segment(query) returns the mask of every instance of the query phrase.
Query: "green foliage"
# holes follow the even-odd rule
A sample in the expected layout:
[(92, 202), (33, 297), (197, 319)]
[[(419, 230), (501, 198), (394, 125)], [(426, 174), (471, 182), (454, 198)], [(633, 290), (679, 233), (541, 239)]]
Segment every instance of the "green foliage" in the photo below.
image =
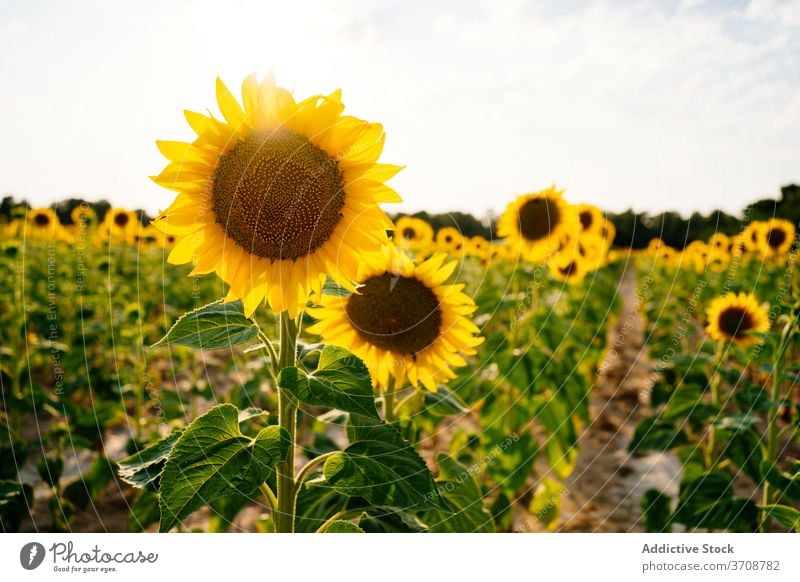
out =
[(196, 309), (181, 316), (162, 339), (157, 342), (153, 347), (170, 344), (180, 345), (198, 349), (217, 349), (230, 347), (250, 341), (258, 335), (258, 328), (252, 321), (244, 316), (243, 305), (241, 301), (228, 302), (217, 301)]
[(279, 375), (279, 385), (291, 393), (296, 399), (305, 404), (332, 408), (378, 420), (380, 419), (375, 406), (374, 393), (369, 373), (363, 362), (342, 348), (327, 346), (322, 350), (317, 368), (314, 372), (308, 373), (297, 367), (284, 368)]
[(254, 494), (265, 480), (276, 463), (284, 459), (291, 441), (283, 429), (273, 425), (262, 429), (255, 438), (248, 438), (241, 433), (238, 420), (239, 412), (233, 405), (221, 404), (196, 419), (182, 432), (169, 455), (162, 474), (160, 485), (161, 531), (167, 531), (198, 508), (218, 498), (236, 493), (247, 496)]
[(395, 428), (384, 423), (352, 416), (348, 431), (351, 444), (343, 451), (335, 453), (325, 461), (324, 474), (327, 481), (335, 490), (344, 495), (362, 497), (374, 505), (386, 505), (405, 509), (450, 509), (442, 499), (431, 473), (424, 461), (414, 449), (404, 441)]

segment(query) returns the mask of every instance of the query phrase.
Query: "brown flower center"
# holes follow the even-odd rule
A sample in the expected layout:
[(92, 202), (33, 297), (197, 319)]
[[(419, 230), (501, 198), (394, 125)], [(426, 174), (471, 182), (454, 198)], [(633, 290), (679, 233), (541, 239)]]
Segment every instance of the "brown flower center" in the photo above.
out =
[(565, 277), (569, 277), (576, 273), (578, 269), (578, 265), (573, 260), (566, 265), (558, 269), (561, 275)]
[(42, 227), (50, 225), (50, 218), (47, 214), (43, 213), (37, 213), (34, 217), (34, 221), (36, 225)]
[(537, 241), (547, 237), (558, 224), (560, 219), (560, 212), (556, 203), (548, 198), (536, 198), (525, 202), (519, 209), (518, 213), (520, 234), (526, 239), (530, 241)]
[(416, 234), (414, 229), (409, 227), (407, 227), (403, 229), (402, 234), (403, 238), (407, 240), (412, 240), (416, 238)]
[(369, 278), (359, 290), (359, 294), (354, 294), (349, 297), (346, 308), (346, 312), (355, 330), (364, 341), (385, 350), (403, 354), (412, 355), (419, 353), (436, 341), (439, 336), (442, 322), (442, 316), (438, 300), (433, 291), (418, 279), (387, 273)]
[(755, 323), (752, 315), (748, 310), (741, 307), (728, 307), (718, 314), (718, 325), (720, 330), (726, 335), (732, 338), (738, 338), (743, 336), (754, 327)]
[(294, 260), (313, 252), (328, 240), (341, 219), (344, 202), (343, 178), (337, 162), (303, 136), (289, 131), (277, 131), (267, 134), (254, 134), (237, 144), (221, 158), (212, 189), (212, 194), (217, 220), (237, 243), (255, 255), (273, 260)]
[(583, 230), (586, 231), (592, 226), (593, 222), (593, 216), (590, 211), (584, 210), (579, 213), (579, 219)]
[(771, 228), (767, 234), (767, 242), (770, 247), (774, 249), (780, 248), (786, 240), (787, 234), (783, 229), (779, 228)]
[(126, 226), (129, 222), (130, 218), (127, 212), (122, 212), (115, 214), (114, 219), (113, 217), (114, 222), (118, 227), (122, 228)]

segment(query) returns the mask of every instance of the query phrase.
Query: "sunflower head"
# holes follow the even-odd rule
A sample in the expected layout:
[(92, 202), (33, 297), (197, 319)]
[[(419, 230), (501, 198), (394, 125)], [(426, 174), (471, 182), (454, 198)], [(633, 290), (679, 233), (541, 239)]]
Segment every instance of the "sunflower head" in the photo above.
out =
[(579, 253), (573, 254), (561, 254), (554, 257), (548, 262), (548, 267), (550, 274), (554, 279), (573, 285), (583, 280), (589, 270), (587, 260), (581, 257)]
[(409, 216), (403, 216), (397, 220), (394, 229), (393, 243), (399, 248), (420, 251), (428, 250), (433, 242), (433, 230), (430, 224), (422, 219)]
[(436, 247), (440, 250), (458, 256), (463, 254), (465, 244), (464, 238), (458, 229), (454, 227), (443, 227), (437, 231), (435, 239)]
[(522, 195), (510, 203), (498, 222), (498, 236), (507, 238), (508, 244), (518, 247), (522, 256), (531, 262), (549, 258), (558, 248), (560, 241), (565, 234), (575, 234), (578, 230), (578, 222), (574, 209), (562, 199), (563, 192), (554, 187), (535, 193)]
[(73, 224), (77, 227), (87, 227), (97, 223), (97, 216), (93, 208), (87, 204), (83, 203), (72, 209), (70, 216)]
[(754, 252), (758, 252), (760, 249), (761, 231), (765, 224), (760, 221), (754, 221), (749, 224), (741, 234), (743, 243), (748, 251)]
[(305, 305), (312, 290), (319, 294), (327, 276), (351, 290), (360, 265), (377, 259), (393, 225), (377, 204), (401, 201), (398, 195), (384, 183), (402, 168), (377, 162), (384, 144), (383, 126), (345, 115), (340, 92), (313, 96), (298, 103), (288, 91), (277, 86), (271, 75), (259, 83), (253, 74), (243, 81), (241, 104), (221, 81), (217, 81), (217, 100), (222, 118), (187, 111), (186, 118), (198, 137), (192, 143), (158, 142), (159, 149), (170, 162), (154, 181), (178, 193), (175, 202), (155, 220), (155, 226), (176, 241), (168, 259), (172, 264), (194, 263), (193, 275), (214, 272), (229, 285), (228, 300), (242, 299), (248, 316), (265, 300), (274, 311), (288, 311), (294, 318)]
[(612, 222), (606, 219), (605, 218), (599, 230), (600, 236), (605, 239), (610, 248), (613, 243), (617, 233), (616, 228)]
[(43, 240), (53, 240), (68, 239), (65, 229), (61, 224), (55, 211), (51, 208), (36, 208), (28, 211), (25, 224), (26, 230), (26, 234), (34, 239)]
[(122, 241), (130, 243), (135, 243), (134, 236), (141, 226), (141, 222), (137, 213), (126, 209), (118, 208), (111, 208), (106, 214), (104, 218), (102, 231), (104, 236), (107, 236), (111, 240)]
[(40, 229), (51, 229), (58, 221), (56, 214), (51, 208), (37, 208), (29, 211), (28, 216), (29, 223), (35, 228)]
[(794, 244), (795, 232), (795, 228), (793, 224), (787, 220), (774, 218), (762, 224), (758, 232), (758, 246), (761, 253), (767, 257), (780, 257), (789, 252)]
[(308, 311), (317, 321), (308, 331), (321, 335), (325, 343), (343, 346), (365, 361), (376, 386), (386, 387), (392, 377), (400, 387), (408, 380), (415, 386), (420, 385), (435, 391), (438, 384), (455, 377), (450, 367), (467, 365), (464, 356), (476, 354), (475, 348), (482, 342), (477, 328), (468, 317), (476, 308), (473, 300), (462, 292), (463, 285), (445, 285), (457, 265), (456, 261), (445, 262), (446, 254), (440, 252), (417, 266), (397, 249), (387, 246), (381, 264), (363, 269), (357, 292), (345, 297), (324, 295), (317, 306)]
[(576, 206), (576, 212), (581, 233), (600, 233), (604, 223), (605, 219), (601, 210), (595, 206), (587, 204), (580, 204)]
[(770, 325), (767, 310), (764, 306), (760, 305), (754, 295), (742, 293), (736, 294), (731, 292), (723, 296), (713, 299), (706, 312), (707, 318), (706, 330), (713, 339), (720, 342), (730, 342), (744, 346), (763, 341), (754, 334), (768, 332)]
[(491, 244), (488, 240), (481, 236), (475, 236), (465, 240), (466, 254), (470, 255), (482, 260), (485, 260), (489, 258), (491, 253)]

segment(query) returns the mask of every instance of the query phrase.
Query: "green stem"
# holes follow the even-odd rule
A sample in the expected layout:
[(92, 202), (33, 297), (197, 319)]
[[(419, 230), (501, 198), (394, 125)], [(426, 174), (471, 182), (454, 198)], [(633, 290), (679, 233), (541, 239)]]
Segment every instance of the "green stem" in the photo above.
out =
[[(775, 466), (779, 435), (779, 429), (778, 425), (780, 405), (776, 403), (781, 401), (784, 375), (785, 355), (795, 328), (800, 320), (800, 316), (792, 318), (784, 327), (779, 345), (776, 351), (773, 363), (773, 373), (771, 391), (771, 404), (767, 416), (767, 443), (765, 457), (771, 466)], [(766, 480), (763, 485), (762, 502), (764, 506), (774, 503), (774, 494), (769, 484)], [(771, 530), (771, 518), (767, 509), (761, 509), (760, 530), (766, 532)]]
[[(719, 415), (723, 413), (720, 398), (720, 379), (719, 370), (723, 365), (728, 353), (728, 348), (725, 343), (720, 342), (717, 346), (712, 361), (711, 374), (709, 380), (709, 385), (712, 405), (720, 408)], [(710, 470), (714, 468), (719, 459), (715, 458), (716, 438), (716, 428), (712, 422), (708, 429), (708, 440), (705, 454), (706, 468)]]
[(391, 376), (390, 377), (388, 383), (384, 390), (383, 399), (383, 405), (384, 419), (386, 423), (391, 423), (396, 420), (395, 409), (395, 400), (396, 392), (394, 382)]
[(260, 490), (264, 496), (271, 510), (275, 513), (277, 506), (277, 499), (275, 495), (270, 488), (266, 483), (261, 483)]
[(312, 474), (315, 469), (338, 451), (333, 451), (318, 456), (310, 460), (300, 471), (295, 481), (295, 497), (299, 494), (300, 488), (306, 479)]
[(270, 340), (259, 327), (258, 332), (258, 337), (263, 344), (270, 358), (271, 364), (271, 368), (269, 368), (270, 375), (276, 386), (277, 386), (277, 379), (276, 370), (279, 371), (279, 358)]
[[(277, 507), (274, 517), (276, 533), (290, 533), (294, 532), (295, 510), (295, 491), (294, 470), (296, 435), (297, 406), (289, 393), (278, 386), (278, 402), (279, 424), (289, 435), (290, 444), (286, 459), (276, 465), (277, 481)], [(296, 362), (296, 346), (298, 329), (294, 320), (289, 317), (287, 313), (283, 312), (280, 317), (281, 330), (280, 335), (280, 351), (278, 365), (278, 369), (274, 371), (276, 378), (282, 369), (294, 366)]]
[(336, 513), (325, 521), (316, 531), (316, 533), (324, 533), (331, 524), (336, 521), (347, 517), (351, 518), (357, 515), (363, 511), (363, 509), (346, 509)]

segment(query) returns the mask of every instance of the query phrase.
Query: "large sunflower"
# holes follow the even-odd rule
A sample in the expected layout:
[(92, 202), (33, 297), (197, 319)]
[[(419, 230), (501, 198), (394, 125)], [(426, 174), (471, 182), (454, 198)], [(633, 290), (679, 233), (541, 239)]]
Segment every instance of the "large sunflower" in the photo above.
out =
[(784, 219), (778, 219), (774, 218), (764, 223), (758, 232), (759, 240), (758, 245), (761, 252), (768, 257), (779, 257), (789, 252), (793, 245), (795, 234), (795, 228), (792, 223)]
[(456, 377), (450, 368), (467, 365), (463, 356), (476, 354), (475, 348), (484, 340), (477, 335), (480, 331), (468, 317), (477, 309), (472, 299), (462, 292), (463, 284), (450, 285), (444, 284), (457, 266), (457, 261), (445, 262), (446, 255), (439, 252), (418, 266), (396, 249), (386, 246), (381, 264), (366, 268), (362, 273), (358, 292), (345, 297), (324, 295), (318, 306), (308, 312), (319, 321), (307, 329), (320, 335), (325, 343), (338, 345), (350, 350), (364, 361), (370, 370), (374, 385), (385, 388), (393, 376), (399, 388), (408, 380), (415, 386), (421, 385), (435, 391), (437, 384)]
[(722, 342), (732, 341), (737, 344), (745, 346), (754, 343), (760, 343), (760, 339), (752, 334), (767, 332), (770, 328), (770, 324), (767, 311), (764, 306), (760, 305), (754, 295), (742, 293), (736, 294), (731, 292), (723, 296), (713, 299), (706, 312), (707, 316), (707, 322), (706, 331), (714, 340)]
[(223, 119), (188, 111), (185, 116), (198, 137), (192, 143), (158, 142), (159, 149), (171, 162), (154, 181), (179, 193), (173, 203), (154, 223), (178, 240), (168, 259), (172, 264), (194, 263), (193, 275), (215, 272), (229, 285), (228, 300), (242, 299), (248, 316), (265, 300), (275, 312), (288, 311), (294, 318), (306, 304), (310, 291), (320, 292), (327, 276), (351, 290), (360, 263), (374, 261), (393, 225), (377, 203), (401, 201), (399, 195), (384, 183), (402, 168), (377, 162), (383, 147), (385, 135), (381, 125), (344, 115), (340, 91), (296, 102), (289, 92), (277, 86), (271, 75), (259, 84), (254, 74), (243, 80), (241, 105), (219, 79), (216, 86), (217, 100)]
[(563, 236), (576, 234), (578, 229), (577, 219), (573, 208), (562, 199), (563, 192), (553, 187), (539, 192), (520, 196), (510, 204), (498, 221), (498, 236), (506, 238), (509, 244), (519, 249), (523, 257), (531, 261), (546, 259), (556, 251)]

